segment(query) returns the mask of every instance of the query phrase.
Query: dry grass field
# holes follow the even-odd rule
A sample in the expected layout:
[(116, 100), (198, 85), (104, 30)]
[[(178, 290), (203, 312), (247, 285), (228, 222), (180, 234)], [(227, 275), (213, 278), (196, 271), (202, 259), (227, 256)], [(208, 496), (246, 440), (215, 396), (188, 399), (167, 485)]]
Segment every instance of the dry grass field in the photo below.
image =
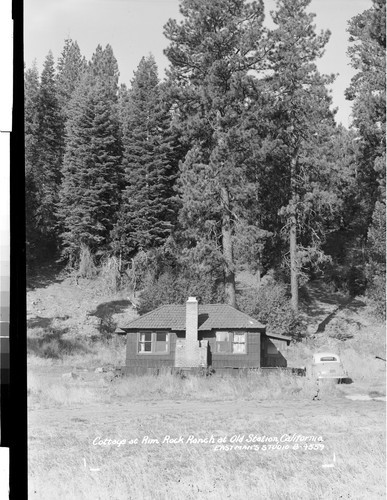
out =
[[(306, 343), (291, 346), (286, 353), (290, 366), (307, 366), (314, 351), (328, 348), (340, 353), (354, 383), (347, 385), (326, 383), (319, 386), (309, 377), (298, 377), (281, 372), (265, 375), (257, 371), (246, 377), (177, 377), (165, 372), (155, 376), (113, 378), (110, 368), (123, 365), (125, 344), (123, 337), (113, 337), (108, 341), (102, 341), (100, 333), (109, 321), (117, 321), (127, 307), (125, 296), (109, 297), (95, 287), (91, 295), (88, 284), (75, 287), (69, 280), (58, 283), (41, 283), (29, 291), (28, 383), (29, 447), (29, 499), (126, 499), (174, 500), (185, 499), (373, 499), (386, 498), (385, 469), (385, 363), (374, 356), (385, 352), (384, 325), (377, 325), (357, 308), (352, 311), (340, 312), (339, 320), (355, 333), (345, 343), (327, 335), (316, 337)], [(331, 304), (320, 302), (321, 318), (328, 313)], [(105, 372), (95, 372), (97, 367), (104, 367)]]
[[(320, 390), (319, 400), (313, 400), (316, 384), (307, 378), (291, 377), (282, 374), (266, 376), (255, 374), (246, 378), (187, 378), (183, 380), (166, 374), (155, 377), (128, 378), (100, 384), (97, 374), (82, 372), (79, 379), (64, 382), (60, 374), (62, 370), (30, 375), (29, 446), (29, 497), (40, 499), (62, 498), (67, 499), (238, 499), (247, 498), (292, 499), (385, 498), (385, 424), (384, 403), (382, 399), (352, 400), (345, 398), (339, 386), (328, 384)], [(303, 441), (299, 436), (312, 436), (320, 441)]]

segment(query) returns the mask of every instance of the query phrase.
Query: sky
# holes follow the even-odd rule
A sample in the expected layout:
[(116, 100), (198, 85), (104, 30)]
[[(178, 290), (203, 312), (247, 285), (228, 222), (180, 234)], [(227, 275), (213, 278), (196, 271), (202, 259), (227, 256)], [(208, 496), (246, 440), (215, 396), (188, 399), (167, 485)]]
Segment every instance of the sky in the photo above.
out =
[[(27, 69), (36, 58), (40, 72), (47, 53), (51, 50), (56, 60), (60, 55), (67, 37), (77, 41), (83, 54), (89, 60), (99, 43), (104, 47), (109, 43), (112, 47), (120, 69), (120, 82), (130, 85), (133, 75), (142, 57), (152, 53), (156, 59), (161, 79), (168, 62), (162, 51), (169, 44), (163, 33), (163, 27), (169, 18), (179, 19), (179, 0), (24, 0), (24, 56)], [(345, 101), (344, 92), (355, 72), (349, 65), (349, 60), (346, 54), (348, 43), (347, 22), (354, 16), (371, 7), (373, 0), (312, 0), (308, 10), (316, 14), (315, 21), (318, 31), (329, 29), (332, 34), (323, 57), (317, 64), (321, 73), (338, 74), (332, 88), (333, 106), (339, 108), (335, 120), (348, 128), (350, 124), (351, 103)], [(275, 0), (264, 0), (266, 15), (270, 19), (269, 11), (275, 9)]]

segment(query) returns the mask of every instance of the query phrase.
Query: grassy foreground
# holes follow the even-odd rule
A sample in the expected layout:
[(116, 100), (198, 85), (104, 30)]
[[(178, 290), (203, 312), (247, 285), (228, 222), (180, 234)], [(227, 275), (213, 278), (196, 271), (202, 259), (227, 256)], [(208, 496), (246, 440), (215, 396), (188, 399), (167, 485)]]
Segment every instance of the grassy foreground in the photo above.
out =
[[(190, 377), (183, 379), (166, 374), (156, 377), (133, 377), (102, 383), (96, 376), (69, 381), (37, 374), (29, 376), (29, 450), (29, 497), (43, 499), (61, 498), (66, 499), (242, 499), (246, 498), (291, 499), (385, 498), (384, 403), (380, 401), (352, 402), (343, 399), (339, 386), (326, 384), (321, 387), (318, 401), (312, 401), (316, 391), (315, 382), (305, 377), (290, 377), (281, 373), (264, 376), (258, 373), (242, 378)], [(280, 442), (282, 435), (322, 436), (314, 450), (314, 442)], [(262, 436), (277, 438), (278, 442), (259, 442)]]
[(85, 405), (96, 402), (107, 404), (124, 398), (133, 401), (153, 401), (169, 399), (190, 400), (202, 402), (209, 401), (252, 400), (269, 401), (287, 398), (294, 400), (311, 400), (318, 392), (320, 398), (336, 395), (339, 387), (333, 382), (327, 381), (317, 386), (316, 382), (308, 377), (300, 377), (283, 372), (272, 373), (264, 376), (260, 372), (252, 373), (248, 376), (233, 377), (229, 376), (214, 376), (210, 377), (190, 376), (183, 378), (166, 372), (156, 376), (148, 375), (137, 377), (132, 376), (120, 378), (109, 383), (103, 376), (96, 380), (96, 376), (80, 372), (79, 379), (68, 381), (58, 378), (49, 379), (46, 374), (38, 376), (31, 373), (28, 380), (29, 409), (70, 407), (75, 404), (80, 405)]

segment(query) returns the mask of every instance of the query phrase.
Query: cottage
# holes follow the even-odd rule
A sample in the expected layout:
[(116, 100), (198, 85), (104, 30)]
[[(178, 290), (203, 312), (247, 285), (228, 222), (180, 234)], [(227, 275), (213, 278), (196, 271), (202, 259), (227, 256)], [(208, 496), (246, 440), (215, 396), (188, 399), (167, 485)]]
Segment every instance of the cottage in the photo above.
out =
[(266, 333), (265, 326), (251, 317), (226, 304), (215, 304), (199, 305), (195, 297), (189, 297), (185, 305), (164, 305), (120, 327), (127, 335), (126, 369), (128, 373), (142, 373), (162, 368), (178, 368), (185, 369), (211, 366), (218, 372), (242, 368), (246, 369), (277, 366), (287, 367), (286, 360), (277, 347), (279, 340), (289, 345), (291, 337)]

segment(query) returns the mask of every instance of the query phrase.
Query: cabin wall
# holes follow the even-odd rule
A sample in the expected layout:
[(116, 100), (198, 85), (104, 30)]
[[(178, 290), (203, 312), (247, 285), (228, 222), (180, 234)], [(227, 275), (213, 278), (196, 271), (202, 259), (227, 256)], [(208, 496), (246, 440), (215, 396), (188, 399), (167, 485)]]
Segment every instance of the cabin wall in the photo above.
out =
[(287, 350), (286, 343), (282, 341), (273, 339), (263, 336), (262, 339), (262, 350), (261, 359), (262, 367), (287, 367), (287, 361), (282, 352)]
[[(207, 340), (209, 345), (208, 354), (208, 365), (214, 369), (220, 371), (229, 369), (246, 368), (275, 367), (287, 367), (287, 362), (281, 351), (286, 349), (285, 343), (274, 339), (270, 339), (257, 330), (256, 332), (247, 332), (246, 354), (221, 354), (216, 352), (216, 336), (215, 332), (199, 332), (199, 340)], [(138, 333), (127, 333), (126, 364), (126, 373), (131, 374), (153, 373), (161, 369), (169, 370), (179, 365), (175, 360), (177, 339), (180, 339), (184, 344), (185, 332), (168, 332), (170, 336), (170, 349), (168, 354), (142, 354), (138, 353)]]
[(247, 332), (247, 337), (246, 354), (222, 354), (216, 353), (216, 336), (215, 332), (208, 332), (199, 333), (199, 340), (208, 340), (209, 344), (209, 365), (211, 365), (213, 369), (236, 368), (258, 368), (262, 365), (260, 363), (261, 349), (260, 345), (261, 339), (261, 334), (258, 330), (257, 332)]
[(127, 336), (126, 359), (126, 373), (131, 374), (151, 373), (159, 369), (169, 369), (174, 367), (176, 344), (176, 333), (172, 332), (168, 332), (170, 335), (170, 348), (169, 353), (163, 354), (143, 354), (138, 352), (138, 333), (128, 333)]

